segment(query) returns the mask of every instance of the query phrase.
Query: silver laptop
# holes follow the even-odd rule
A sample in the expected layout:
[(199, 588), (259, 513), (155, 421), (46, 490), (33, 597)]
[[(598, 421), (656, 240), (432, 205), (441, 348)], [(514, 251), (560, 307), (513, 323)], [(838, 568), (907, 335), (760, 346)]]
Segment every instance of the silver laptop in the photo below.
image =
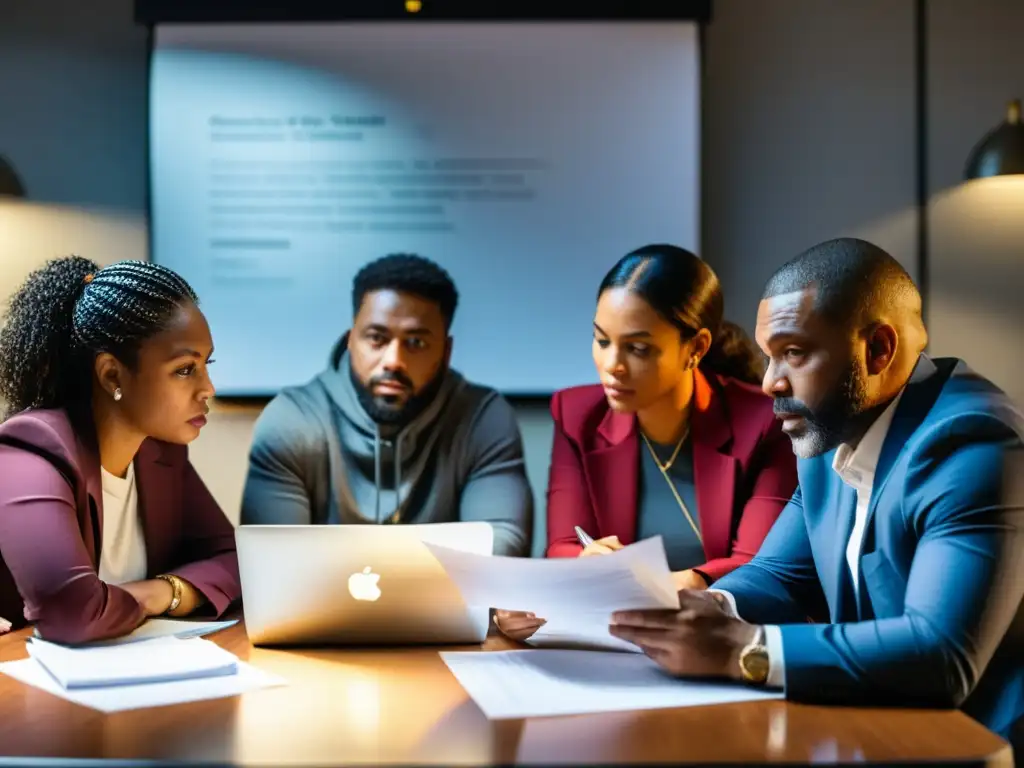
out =
[(252, 645), (281, 645), (472, 644), (484, 642), (488, 629), (489, 607), (467, 607), (458, 589), (423, 542), (488, 556), (493, 552), (493, 529), (488, 522), (462, 522), (415, 525), (368, 525), (238, 526), (235, 533), (246, 629)]

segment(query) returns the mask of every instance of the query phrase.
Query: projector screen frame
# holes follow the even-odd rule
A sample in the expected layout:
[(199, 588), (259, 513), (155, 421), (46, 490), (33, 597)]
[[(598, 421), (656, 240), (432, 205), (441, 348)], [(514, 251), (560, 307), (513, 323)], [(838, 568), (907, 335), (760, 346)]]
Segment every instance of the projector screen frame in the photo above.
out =
[(431, 0), (409, 3), (404, 0), (366, 0), (327, 4), (321, 0), (293, 0), (289, 3), (267, 0), (134, 0), (135, 23), (151, 27), (159, 23), (202, 23), (356, 21), (605, 21), (613, 20), (644, 21), (664, 20), (689, 21), (705, 24), (711, 20), (712, 0), (634, 0), (600, 3), (599, 7), (574, 0), (518, 0), (508, 3), (483, 4), (478, 0)]
[[(325, 11), (326, 4), (310, 0), (295, 0), (286, 12), (281, 4), (259, 0), (134, 0), (135, 22), (146, 28), (146, 61), (147, 81), (145, 153), (145, 201), (147, 220), (147, 259), (151, 259), (154, 249), (152, 219), (152, 177), (149, 87), (155, 49), (155, 27), (162, 23), (234, 23), (247, 21), (272, 23), (314, 21), (409, 21), (410, 13), (381, 10), (379, 0), (365, 0), (361, 3), (346, 3), (345, 14), (339, 10)], [(706, 27), (711, 20), (712, 0), (640, 0), (607, 6), (604, 14), (583, 13), (575, 3), (538, 0), (522, 4), (506, 13), (475, 8), (473, 2), (441, 2), (452, 14), (457, 7), (463, 15), (439, 15), (436, 2), (430, 3), (434, 16), (418, 16), (420, 20), (471, 21), (526, 21), (689, 20), (697, 23), (700, 136), (704, 135), (704, 114), (706, 75)], [(261, 409), (276, 397), (275, 393), (217, 396), (217, 402), (231, 410)], [(547, 407), (554, 393), (499, 391), (513, 405)], [(702, 151), (700, 166), (700, 189), (704, 188), (706, 160)], [(698, 224), (698, 237), (702, 238), (704, 209), (701, 205), (702, 216)]]

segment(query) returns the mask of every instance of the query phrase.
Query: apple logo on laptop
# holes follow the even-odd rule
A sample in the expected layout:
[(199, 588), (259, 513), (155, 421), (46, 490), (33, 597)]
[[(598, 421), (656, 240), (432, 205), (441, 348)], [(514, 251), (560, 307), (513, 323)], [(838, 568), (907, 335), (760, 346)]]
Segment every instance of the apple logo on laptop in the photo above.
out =
[(367, 565), (362, 572), (353, 573), (348, 580), (348, 590), (353, 598), (360, 601), (376, 601), (382, 595), (378, 583), (381, 575), (371, 572), (371, 568)]

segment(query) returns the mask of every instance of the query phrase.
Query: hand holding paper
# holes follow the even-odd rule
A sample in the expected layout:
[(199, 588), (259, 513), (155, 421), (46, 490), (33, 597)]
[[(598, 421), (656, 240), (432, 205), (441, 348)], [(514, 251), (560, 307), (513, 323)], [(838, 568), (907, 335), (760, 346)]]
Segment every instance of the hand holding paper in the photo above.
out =
[(721, 599), (706, 591), (689, 591), (679, 593), (681, 611), (642, 611), (632, 610), (617, 612), (612, 618), (611, 635), (634, 643), (671, 675), (689, 678), (724, 678), (743, 679), (737, 661), (742, 649), (755, 641), (760, 629), (733, 616)]
[(546, 624), (529, 640), (535, 644), (595, 645), (623, 650), (638, 650), (632, 644), (613, 638), (608, 631), (610, 616), (616, 610), (641, 609), (679, 609), (679, 604), (661, 538), (653, 537), (601, 557), (569, 559), (535, 559), (485, 556), (460, 552), (427, 543), (428, 547), (458, 587), (467, 605), (493, 607), (508, 610), (530, 612), (546, 620)]

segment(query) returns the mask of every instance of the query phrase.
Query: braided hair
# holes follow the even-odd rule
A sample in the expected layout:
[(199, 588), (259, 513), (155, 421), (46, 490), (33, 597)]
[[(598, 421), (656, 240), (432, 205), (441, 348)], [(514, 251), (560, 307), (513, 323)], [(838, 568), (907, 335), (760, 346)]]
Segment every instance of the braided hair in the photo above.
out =
[(79, 416), (92, 400), (92, 364), (97, 354), (108, 352), (130, 368), (136, 366), (140, 347), (146, 339), (165, 329), (183, 303), (199, 303), (195, 293), (183, 278), (165, 267), (143, 261), (123, 261), (101, 268), (94, 262), (78, 256), (54, 259), (31, 274), (11, 299), (5, 323), (0, 332), (0, 400), (6, 401), (8, 417), (30, 408), (63, 408)]

